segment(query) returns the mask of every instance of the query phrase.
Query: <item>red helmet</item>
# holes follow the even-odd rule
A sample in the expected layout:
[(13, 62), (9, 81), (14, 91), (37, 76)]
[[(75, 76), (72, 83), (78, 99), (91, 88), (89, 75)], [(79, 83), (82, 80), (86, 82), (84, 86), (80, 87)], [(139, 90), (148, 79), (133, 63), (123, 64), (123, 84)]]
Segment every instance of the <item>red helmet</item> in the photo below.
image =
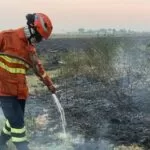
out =
[(48, 38), (50, 35), (52, 31), (53, 27), (51, 21), (47, 15), (40, 13), (35, 13), (34, 26), (35, 26), (37, 30), (44, 39), (48, 39)]

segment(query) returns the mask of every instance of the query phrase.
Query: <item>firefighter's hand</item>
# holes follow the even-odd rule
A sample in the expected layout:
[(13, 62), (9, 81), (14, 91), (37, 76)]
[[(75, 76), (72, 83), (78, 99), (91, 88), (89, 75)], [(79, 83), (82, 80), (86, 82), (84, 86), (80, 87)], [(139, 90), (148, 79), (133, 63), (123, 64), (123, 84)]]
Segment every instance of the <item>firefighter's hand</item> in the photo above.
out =
[(54, 85), (53, 84), (49, 86), (48, 85), (48, 89), (54, 94), (56, 93), (56, 89)]

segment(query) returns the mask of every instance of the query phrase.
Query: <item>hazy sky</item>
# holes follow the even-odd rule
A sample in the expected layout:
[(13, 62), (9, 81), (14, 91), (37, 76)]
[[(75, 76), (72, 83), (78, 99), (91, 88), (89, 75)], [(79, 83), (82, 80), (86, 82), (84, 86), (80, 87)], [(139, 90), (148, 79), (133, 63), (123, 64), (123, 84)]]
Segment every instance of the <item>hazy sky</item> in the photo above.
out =
[(74, 30), (78, 30), (78, 28), (82, 27), (86, 29), (112, 28), (121, 29), (119, 28), (124, 28), (128, 29), (146, 31), (150, 31), (150, 0), (0, 0), (0, 19), (1, 17), (0, 26), (0, 30), (11, 28), (15, 28), (23, 26), (26, 24), (25, 16), (27, 13), (42, 12), (47, 14), (51, 19), (53, 23), (54, 28), (53, 33), (60, 32), (65, 32)]

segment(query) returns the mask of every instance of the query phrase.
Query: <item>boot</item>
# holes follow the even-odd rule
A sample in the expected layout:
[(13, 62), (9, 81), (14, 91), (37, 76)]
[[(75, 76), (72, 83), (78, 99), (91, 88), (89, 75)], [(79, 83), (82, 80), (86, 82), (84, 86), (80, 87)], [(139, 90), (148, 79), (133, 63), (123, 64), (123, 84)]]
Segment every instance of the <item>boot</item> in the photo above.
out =
[(0, 150), (8, 150), (8, 147), (6, 143), (10, 138), (10, 136), (5, 134), (2, 132), (1, 131), (0, 140)]
[(0, 150), (8, 150), (8, 149), (7, 145), (0, 145)]
[(10, 135), (6, 135), (5, 133), (1, 132), (0, 137), (0, 145), (5, 145), (7, 142), (11, 137)]
[(16, 147), (17, 150), (30, 150), (28, 146), (28, 142), (17, 142), (19, 143), (14, 143)]

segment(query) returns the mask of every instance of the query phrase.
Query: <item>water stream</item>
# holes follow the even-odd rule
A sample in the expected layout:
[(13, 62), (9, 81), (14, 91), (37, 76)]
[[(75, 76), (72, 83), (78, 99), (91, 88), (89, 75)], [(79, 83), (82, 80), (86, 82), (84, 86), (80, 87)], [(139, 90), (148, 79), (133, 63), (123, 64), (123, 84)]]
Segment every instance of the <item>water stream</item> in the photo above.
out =
[(52, 94), (52, 97), (57, 106), (59, 112), (60, 112), (62, 123), (62, 127), (65, 138), (66, 136), (66, 124), (67, 126), (66, 122), (64, 110), (59, 101), (56, 95), (54, 94)]

